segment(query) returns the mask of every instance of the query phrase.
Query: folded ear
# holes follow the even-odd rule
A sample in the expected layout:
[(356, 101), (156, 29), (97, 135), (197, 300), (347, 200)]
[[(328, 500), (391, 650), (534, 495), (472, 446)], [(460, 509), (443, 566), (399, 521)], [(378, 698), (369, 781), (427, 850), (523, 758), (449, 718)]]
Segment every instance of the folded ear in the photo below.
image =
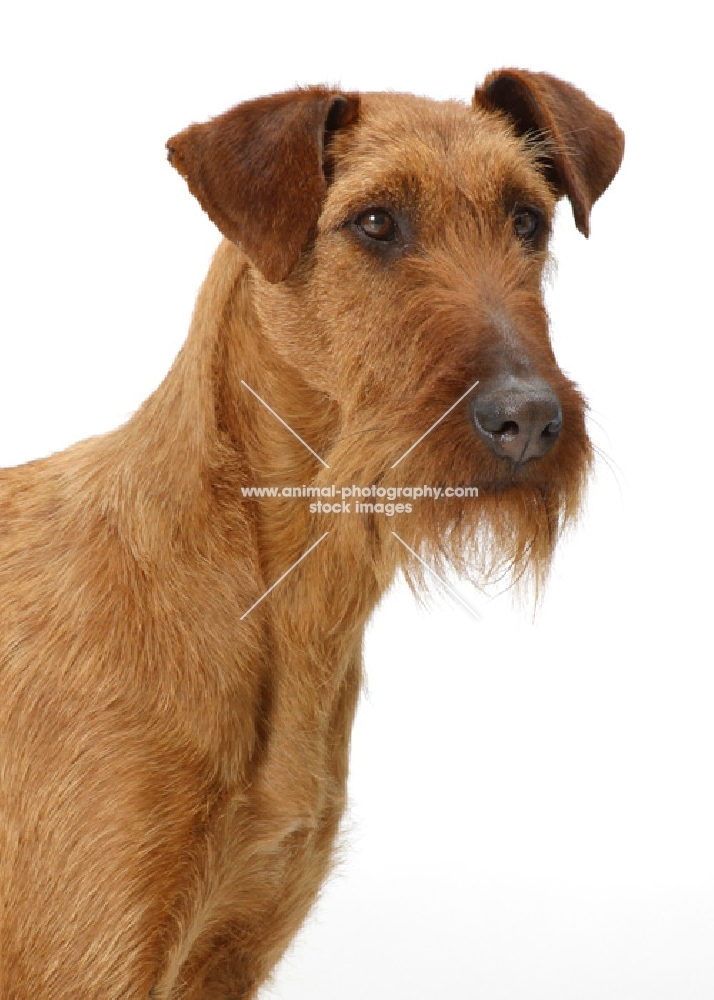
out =
[(624, 153), (624, 136), (611, 115), (597, 106), (581, 91), (573, 86), (547, 74), (510, 69), (493, 72), (487, 77), (481, 88), (476, 90), (473, 101), (474, 107), (505, 112), (512, 120), (519, 135), (531, 133), (549, 140), (550, 149), (546, 146), (544, 160), (546, 176), (560, 194), (569, 197), (577, 227), (586, 237), (589, 232), (589, 218), (591, 207), (608, 186), (619, 168)]
[(238, 244), (269, 281), (279, 282), (293, 270), (317, 223), (326, 189), (323, 161), (326, 140), (331, 132), (355, 121), (359, 111), (359, 97), (317, 87), (288, 92), (245, 103), (206, 123), (193, 125), (167, 141), (168, 159), (188, 183), (189, 189), (224, 236)]

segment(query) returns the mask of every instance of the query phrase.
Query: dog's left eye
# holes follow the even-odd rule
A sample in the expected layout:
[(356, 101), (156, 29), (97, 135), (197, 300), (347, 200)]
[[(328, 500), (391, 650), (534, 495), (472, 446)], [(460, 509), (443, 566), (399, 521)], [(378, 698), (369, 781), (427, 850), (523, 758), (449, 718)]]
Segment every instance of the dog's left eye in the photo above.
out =
[(372, 239), (382, 241), (390, 241), (395, 239), (396, 235), (396, 223), (389, 213), (380, 209), (371, 209), (361, 214), (355, 221), (360, 230), (367, 236)]
[(515, 234), (519, 239), (526, 240), (532, 240), (536, 234), (540, 225), (541, 218), (540, 213), (535, 210), (527, 208), (515, 210), (512, 216), (513, 220), (513, 227)]

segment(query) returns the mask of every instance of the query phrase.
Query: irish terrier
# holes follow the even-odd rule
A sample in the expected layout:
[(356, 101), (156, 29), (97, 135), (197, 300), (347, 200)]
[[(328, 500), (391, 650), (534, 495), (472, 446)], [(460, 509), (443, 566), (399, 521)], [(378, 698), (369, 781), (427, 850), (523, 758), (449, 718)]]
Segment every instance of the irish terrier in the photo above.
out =
[(0, 995), (3, 1000), (201, 1000), (254, 997), (304, 919), (328, 871), (345, 798), (350, 731), (361, 684), (361, 639), (366, 620), (399, 568), (414, 581), (426, 567), (484, 574), (506, 566), (542, 577), (562, 526), (577, 510), (591, 455), (580, 392), (556, 366), (540, 287), (556, 200), (567, 195), (579, 229), (587, 236), (590, 208), (618, 171), (624, 140), (613, 119), (575, 88), (545, 74), (511, 70), (490, 74), (469, 106), (394, 94), (352, 94), (316, 87), (251, 101), (169, 140), (169, 158), (224, 237), (198, 299), (188, 339), (164, 382), (123, 428), (0, 475)]

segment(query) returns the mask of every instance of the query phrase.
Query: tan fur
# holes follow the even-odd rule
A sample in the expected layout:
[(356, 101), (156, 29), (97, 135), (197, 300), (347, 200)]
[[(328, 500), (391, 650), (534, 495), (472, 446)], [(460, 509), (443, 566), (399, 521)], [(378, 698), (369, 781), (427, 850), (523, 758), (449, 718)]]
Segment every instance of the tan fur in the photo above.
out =
[[(620, 164), (621, 136), (611, 119), (574, 88), (551, 78), (516, 71), (491, 76), (470, 107), (397, 95), (344, 95), (318, 87), (247, 104), (169, 141), (172, 159), (215, 222), (234, 240), (222, 242), (200, 294), (187, 342), (163, 383), (124, 427), (49, 458), (0, 472), (0, 992), (2, 1000), (252, 998), (303, 921), (327, 873), (345, 799), (350, 731), (361, 684), (361, 636), (368, 616), (400, 567), (418, 586), (422, 568), (392, 534), (393, 529), (439, 572), (449, 566), (478, 576), (505, 567), (542, 577), (562, 525), (576, 512), (590, 457), (582, 397), (553, 359), (540, 289), (547, 244), (526, 248), (512, 235), (512, 205), (536, 202), (548, 226), (557, 197), (568, 195), (581, 222)], [(519, 467), (493, 453), (475, 434), (466, 400), (393, 470), (391, 466), (476, 379), (487, 380), (505, 366), (543, 377), (562, 399), (563, 429), (552, 451)], [(411, 514), (320, 517), (309, 513), (307, 501), (242, 498), (240, 486), (448, 483), (479, 485), (479, 501), (421, 502)], [(368, 245), (356, 234), (353, 219), (371, 206), (389, 207), (409, 221), (409, 245), (399, 252)], [(325, 468), (241, 384), (248, 383), (331, 467)], [(241, 616), (328, 529), (331, 533), (242, 621)]]

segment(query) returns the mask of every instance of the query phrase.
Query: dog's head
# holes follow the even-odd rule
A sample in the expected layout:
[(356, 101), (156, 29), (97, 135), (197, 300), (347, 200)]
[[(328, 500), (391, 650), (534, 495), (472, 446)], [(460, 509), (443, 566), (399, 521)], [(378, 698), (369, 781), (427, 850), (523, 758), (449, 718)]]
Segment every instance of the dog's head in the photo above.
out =
[(456, 491), (478, 487), (479, 497), (413, 498), (412, 511), (372, 522), (378, 534), (396, 528), (417, 549), (465, 568), (472, 561), (489, 571), (507, 561), (520, 570), (545, 570), (561, 527), (577, 510), (591, 454), (582, 395), (558, 367), (550, 343), (541, 287), (556, 200), (568, 197), (578, 228), (587, 236), (591, 206), (614, 178), (623, 154), (623, 136), (613, 119), (574, 87), (545, 74), (508, 70), (490, 74), (469, 107), (455, 102), (438, 103), (407, 95), (342, 93), (324, 88), (299, 90), (246, 103), (205, 124), (193, 126), (168, 141), (169, 157), (220, 232), (243, 249), (254, 269), (254, 299), (267, 335), (303, 381), (338, 403), (339, 425), (323, 443), (332, 481), (407, 490), (428, 485)]

